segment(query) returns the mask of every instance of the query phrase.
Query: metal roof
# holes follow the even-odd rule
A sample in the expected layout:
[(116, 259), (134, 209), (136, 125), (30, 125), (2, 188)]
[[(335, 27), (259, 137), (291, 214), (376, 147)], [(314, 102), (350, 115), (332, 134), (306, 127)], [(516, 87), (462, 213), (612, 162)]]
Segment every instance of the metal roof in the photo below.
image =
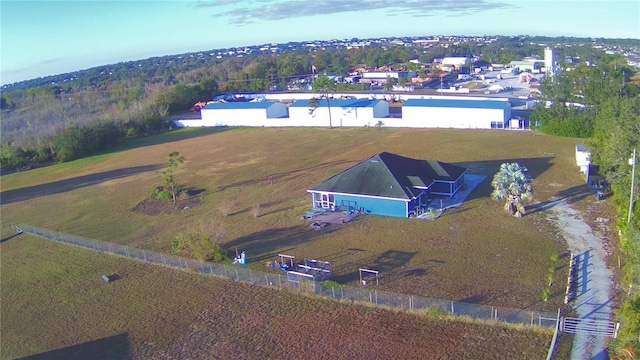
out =
[(479, 100), (457, 99), (408, 99), (403, 103), (402, 107), (436, 107), (459, 108), (469, 108), (492, 109), (510, 109), (511, 105), (509, 101), (497, 100)]
[[(329, 103), (331, 107), (339, 107), (343, 108), (348, 107), (372, 107), (376, 105), (381, 100), (357, 99), (330, 99)], [(309, 100), (295, 100), (289, 107), (310, 107)], [(327, 99), (322, 99), (318, 101), (318, 107), (327, 107)]]
[(321, 191), (374, 196), (409, 200), (416, 197), (436, 180), (445, 181), (455, 181), (468, 170), (466, 168), (433, 160), (422, 160), (410, 158), (386, 152), (382, 152), (351, 167), (339, 173), (310, 189), (312, 191)]
[(268, 108), (278, 102), (266, 101), (258, 101), (256, 102), (227, 102), (213, 103), (209, 104), (202, 108), (202, 110), (213, 109), (264, 109)]

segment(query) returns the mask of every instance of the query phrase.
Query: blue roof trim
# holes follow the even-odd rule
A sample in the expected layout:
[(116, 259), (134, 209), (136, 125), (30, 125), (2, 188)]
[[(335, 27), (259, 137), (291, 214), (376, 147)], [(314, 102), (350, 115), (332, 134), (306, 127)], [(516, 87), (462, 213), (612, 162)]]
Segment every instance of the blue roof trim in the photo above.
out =
[(213, 103), (209, 104), (202, 108), (203, 110), (206, 109), (265, 109), (271, 106), (277, 102), (270, 101), (260, 101), (258, 102), (233, 102)]
[(511, 105), (509, 101), (487, 100), (477, 100), (455, 99), (409, 99), (404, 102), (403, 107), (409, 106), (416, 107), (441, 107), (464, 108), (498, 109), (510, 109)]
[[(344, 100), (340, 99), (333, 99), (329, 101), (330, 106), (335, 107), (372, 107), (376, 105), (381, 100), (355, 99)], [(289, 107), (309, 107), (309, 100), (295, 100)], [(327, 100), (322, 98), (319, 102), (319, 106), (323, 107), (327, 106)]]

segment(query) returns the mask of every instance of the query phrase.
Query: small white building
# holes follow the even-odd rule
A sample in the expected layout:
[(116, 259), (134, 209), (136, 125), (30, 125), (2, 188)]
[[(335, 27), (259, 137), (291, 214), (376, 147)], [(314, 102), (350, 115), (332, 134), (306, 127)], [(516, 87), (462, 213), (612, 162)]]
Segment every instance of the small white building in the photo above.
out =
[(277, 119), (287, 118), (287, 108), (285, 104), (280, 102), (264, 101), (259, 101), (255, 102), (241, 102), (211, 103), (201, 109), (201, 120), (174, 120), (175, 127), (202, 127), (225, 126), (247, 126), (251, 127), (272, 126), (279, 126), (271, 124), (281, 122)]
[(457, 98), (453, 99), (449, 98), (440, 99), (436, 98), (427, 99), (410, 99), (404, 102), (402, 109), (402, 118), (387, 119), (384, 126), (395, 127), (438, 128), (481, 129), (503, 129), (508, 126), (511, 118), (511, 105), (508, 99), (492, 98)]
[(441, 63), (441, 67), (445, 67), (452, 68), (456, 70), (460, 70), (462, 67), (470, 65), (470, 61), (469, 58), (465, 57), (446, 57), (444, 58), (443, 58)]
[(589, 169), (591, 154), (586, 148), (583, 144), (577, 144), (575, 149), (576, 163), (580, 170), (583, 174), (588, 175), (587, 173)]
[(289, 126), (302, 126), (325, 127), (329, 126), (329, 106), (331, 110), (331, 121), (333, 127), (352, 127), (375, 126), (381, 119), (389, 117), (389, 106), (387, 102), (382, 100), (356, 99), (341, 100), (331, 99), (328, 104), (326, 99), (318, 100), (318, 107), (314, 109), (310, 106), (309, 100), (297, 100), (292, 103), (289, 108)]

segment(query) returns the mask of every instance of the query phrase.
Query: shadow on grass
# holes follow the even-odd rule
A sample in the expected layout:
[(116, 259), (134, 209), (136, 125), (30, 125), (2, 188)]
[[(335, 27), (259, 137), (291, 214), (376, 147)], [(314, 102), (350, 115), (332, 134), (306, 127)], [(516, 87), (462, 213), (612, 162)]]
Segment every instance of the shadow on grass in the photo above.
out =
[(49, 351), (20, 358), (20, 360), (78, 360), (89, 359), (96, 360), (119, 359), (131, 359), (130, 348), (130, 342), (126, 333), (116, 335), (75, 345), (55, 350)]
[(3, 243), (13, 238), (18, 236), (19, 235), (23, 233), (19, 232), (14, 234), (13, 234), (4, 238), (0, 239), (0, 243)]
[[(378, 271), (381, 279), (384, 279), (386, 273), (403, 266), (409, 262), (418, 252), (410, 252), (394, 250), (390, 249), (378, 255), (371, 256), (360, 261), (362, 268)], [(361, 280), (360, 279), (360, 273), (358, 269), (355, 269), (346, 273), (332, 277), (332, 280), (344, 284)], [(414, 269), (403, 272), (393, 278), (387, 277), (388, 280), (397, 280), (400, 278), (412, 276), (422, 276), (426, 274), (426, 270), (422, 269)]]
[(242, 181), (218, 187), (216, 190), (221, 191), (225, 190), (229, 188), (249, 186), (262, 183), (268, 186), (277, 182), (285, 180), (289, 181), (303, 175), (303, 173), (311, 171), (318, 173), (322, 172), (323, 170), (327, 170), (335, 166), (347, 164), (351, 164), (351, 162), (344, 160), (340, 160), (336, 161), (328, 162), (313, 166), (269, 175), (266, 177), (256, 178)]
[(489, 197), (493, 189), (490, 185), (494, 175), (499, 169), (501, 164), (506, 163), (511, 163), (516, 162), (528, 169), (528, 175), (535, 179), (549, 169), (553, 164), (551, 163), (552, 157), (542, 157), (538, 158), (518, 158), (495, 160), (464, 162), (455, 162), (451, 164), (464, 167), (468, 169), (469, 173), (483, 175), (488, 177), (474, 189), (469, 195), (465, 201)]
[(0, 199), (2, 204), (6, 204), (24, 201), (43, 196), (62, 193), (85, 187), (90, 186), (110, 180), (122, 178), (141, 173), (160, 169), (163, 165), (146, 165), (113, 170), (85, 175), (38, 185), (4, 191), (0, 193)]
[(527, 215), (548, 210), (557, 205), (558, 203), (563, 201), (569, 204), (577, 202), (590, 196), (594, 196), (594, 191), (586, 184), (579, 185), (557, 192), (552, 199), (527, 206), (526, 211)]
[(114, 147), (105, 151), (96, 154), (105, 154), (149, 146), (174, 142), (219, 133), (233, 129), (230, 127), (203, 127), (201, 128), (184, 128), (167, 131), (161, 133), (139, 138), (123, 141)]
[(319, 230), (315, 230), (307, 224), (265, 230), (237, 238), (225, 244), (224, 247), (232, 250), (246, 251), (249, 256), (251, 262), (261, 262), (267, 260), (274, 260), (278, 254), (284, 252), (283, 248), (288, 248), (288, 251), (294, 250), (301, 244), (311, 241), (317, 237), (339, 230), (339, 226), (328, 226)]

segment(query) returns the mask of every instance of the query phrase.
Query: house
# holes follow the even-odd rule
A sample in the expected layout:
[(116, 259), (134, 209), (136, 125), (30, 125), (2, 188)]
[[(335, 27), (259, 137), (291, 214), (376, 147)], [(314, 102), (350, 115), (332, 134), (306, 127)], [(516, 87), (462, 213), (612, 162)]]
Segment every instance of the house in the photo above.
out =
[(465, 57), (446, 57), (442, 59), (441, 64), (441, 69), (445, 68), (451, 69), (455, 71), (458, 71), (464, 67), (470, 65), (470, 61), (469, 58)]
[(292, 103), (289, 108), (289, 120), (290, 126), (308, 126), (325, 127), (329, 126), (329, 108), (330, 106), (332, 126), (337, 127), (354, 127), (373, 126), (383, 119), (389, 117), (389, 105), (386, 101), (373, 99), (320, 99), (315, 110), (311, 105), (309, 100), (297, 100)]
[(423, 160), (410, 158), (386, 152), (382, 152), (367, 159), (337, 174), (308, 190), (311, 195), (312, 204), (313, 208), (326, 209), (340, 209), (356, 211), (379, 215), (399, 217), (409, 217), (420, 209), (425, 209), (434, 195), (453, 197), (463, 184), (467, 169), (459, 166), (432, 160)]
[(175, 127), (200, 127), (204, 126), (208, 127), (217, 126), (251, 126), (255, 127), (268, 126), (279, 126), (280, 119), (288, 116), (286, 104), (280, 102), (266, 101), (254, 101), (249, 102), (230, 102), (210, 103), (201, 109), (201, 119), (193, 120), (174, 120)]
[(402, 106), (402, 119), (390, 119), (385, 122), (385, 126), (394, 127), (439, 128), (482, 129), (502, 129), (508, 126), (508, 122), (511, 118), (511, 105), (508, 99), (502, 98), (490, 98), (468, 97), (446, 98), (436, 97), (421, 99), (408, 99)]
[(535, 69), (539, 70), (540, 69), (540, 65), (535, 61), (511, 61), (509, 65), (510, 68), (515, 68), (519, 70), (520, 71), (532, 71)]

